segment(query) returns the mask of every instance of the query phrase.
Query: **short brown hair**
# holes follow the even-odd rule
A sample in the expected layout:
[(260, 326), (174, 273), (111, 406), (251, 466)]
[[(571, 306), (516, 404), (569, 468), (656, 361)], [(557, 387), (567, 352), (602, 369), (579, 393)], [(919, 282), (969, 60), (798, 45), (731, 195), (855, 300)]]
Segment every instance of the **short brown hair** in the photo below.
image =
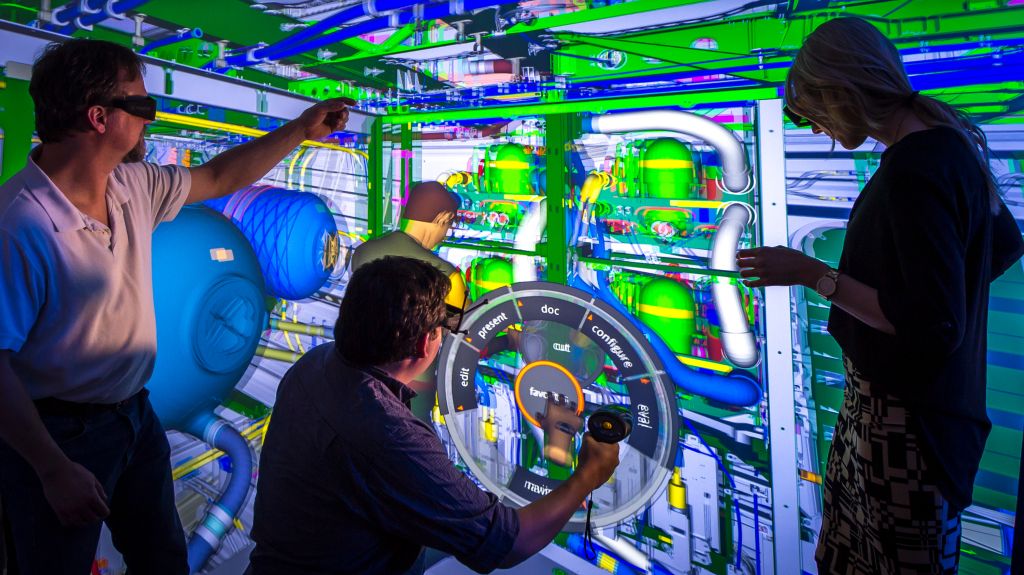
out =
[(341, 304), (335, 328), (336, 346), (345, 359), (358, 366), (373, 366), (385, 364), (416, 356), (416, 342), (425, 334), (442, 325), (446, 316), (445, 299), (451, 287), (449, 279), (437, 268), (427, 262), (405, 257), (388, 256), (363, 265), (352, 274)]
[(434, 181), (426, 181), (415, 184), (410, 191), (405, 205), (402, 211), (402, 218), (410, 220), (430, 223), (435, 222), (443, 214), (456, 214), (460, 204), (459, 196), (448, 190), (444, 184)]
[(88, 130), (84, 112), (91, 106), (104, 105), (112, 99), (119, 97), (118, 88), (122, 81), (134, 81), (143, 73), (144, 65), (140, 58), (131, 50), (123, 46), (105, 41), (86, 39), (72, 39), (49, 44), (34, 65), (29, 90), (35, 106), (36, 130), (42, 143), (59, 142), (72, 132)]

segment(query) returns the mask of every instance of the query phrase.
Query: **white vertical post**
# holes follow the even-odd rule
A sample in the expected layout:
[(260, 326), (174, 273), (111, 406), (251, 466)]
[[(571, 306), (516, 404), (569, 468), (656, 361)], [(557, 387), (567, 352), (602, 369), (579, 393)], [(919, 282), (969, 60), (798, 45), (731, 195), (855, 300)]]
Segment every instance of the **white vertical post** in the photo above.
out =
[[(765, 356), (768, 386), (768, 411), (772, 476), (774, 540), (777, 574), (801, 573), (800, 535), (796, 441), (791, 300), (790, 287), (767, 287), (765, 291)], [(788, 245), (783, 116), (781, 99), (758, 101), (757, 112), (758, 157), (761, 207), (760, 218), (763, 244), (767, 246)]]

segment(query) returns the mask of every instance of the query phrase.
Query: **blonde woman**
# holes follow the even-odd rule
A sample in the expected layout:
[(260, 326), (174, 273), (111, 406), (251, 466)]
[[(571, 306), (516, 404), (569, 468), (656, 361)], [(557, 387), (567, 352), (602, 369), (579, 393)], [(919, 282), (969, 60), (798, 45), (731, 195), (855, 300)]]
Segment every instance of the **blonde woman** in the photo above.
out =
[(971, 502), (972, 486), (990, 426), (986, 413), (986, 339), (989, 284), (1024, 254), (1020, 231), (1000, 198), (990, 170), (985, 135), (970, 120), (947, 105), (912, 89), (897, 50), (873, 25), (854, 17), (829, 20), (809, 35), (795, 59), (786, 82), (787, 115), (798, 125), (805, 125), (853, 150), (870, 137), (886, 145), (879, 167), (853, 205), (838, 269), (784, 246), (743, 250), (736, 256), (748, 286), (804, 285), (833, 302), (828, 329), (843, 349), (846, 378), (845, 398), (834, 433), (824, 484), (824, 514), (816, 556), (820, 574), (955, 573), (959, 556), (960, 512)]

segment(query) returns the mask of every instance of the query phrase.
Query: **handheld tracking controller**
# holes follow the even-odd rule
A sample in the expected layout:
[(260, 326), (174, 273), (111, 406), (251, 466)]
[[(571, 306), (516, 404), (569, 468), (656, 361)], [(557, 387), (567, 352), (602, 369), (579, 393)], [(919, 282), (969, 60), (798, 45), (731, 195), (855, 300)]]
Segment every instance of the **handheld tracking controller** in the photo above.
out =
[[(625, 439), (632, 430), (632, 415), (628, 407), (620, 405), (604, 405), (591, 414), (587, 421), (587, 428), (591, 435), (596, 441), (604, 443), (618, 443)], [(592, 506), (592, 494), (587, 503), (587, 516), (584, 534), (584, 549), (592, 560), (596, 555), (593, 543), (590, 521), (590, 517)]]
[(630, 433), (632, 429), (632, 416), (628, 407), (619, 405), (605, 405), (596, 410), (588, 419), (587, 426), (592, 437), (597, 441), (604, 443), (617, 443), (625, 439)]

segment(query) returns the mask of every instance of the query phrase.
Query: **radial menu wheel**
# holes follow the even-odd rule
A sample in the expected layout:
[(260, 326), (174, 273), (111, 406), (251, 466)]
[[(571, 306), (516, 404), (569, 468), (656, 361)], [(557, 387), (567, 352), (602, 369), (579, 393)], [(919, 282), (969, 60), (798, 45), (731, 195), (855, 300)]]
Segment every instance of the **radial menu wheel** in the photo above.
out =
[[(624, 316), (605, 303), (580, 290), (558, 284), (527, 281), (484, 294), (465, 315), (459, 332), (448, 337), (441, 351), (438, 367), (438, 407), (461, 459), (479, 483), (511, 505), (521, 507), (544, 496), (571, 475), (587, 416), (604, 404), (628, 405), (633, 418), (633, 431), (620, 448), (620, 464), (611, 480), (594, 492), (591, 521), (596, 527), (616, 523), (639, 511), (665, 484), (675, 462), (679, 423), (674, 388), (644, 336)], [(582, 531), (587, 511), (578, 509), (565, 529)]]

